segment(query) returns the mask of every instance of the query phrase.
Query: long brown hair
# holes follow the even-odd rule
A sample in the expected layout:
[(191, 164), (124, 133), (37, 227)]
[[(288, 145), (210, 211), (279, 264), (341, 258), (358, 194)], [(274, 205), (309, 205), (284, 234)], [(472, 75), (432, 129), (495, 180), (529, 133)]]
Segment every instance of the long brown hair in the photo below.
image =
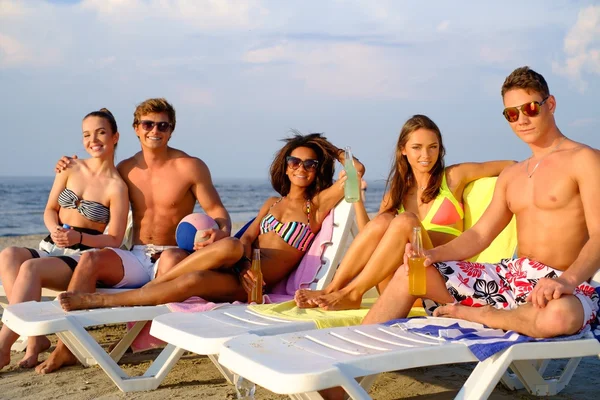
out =
[(417, 185), (414, 176), (413, 171), (406, 157), (402, 152), (412, 133), (419, 129), (426, 129), (434, 132), (437, 137), (439, 144), (439, 153), (438, 158), (431, 170), (431, 175), (426, 188), (421, 196), (422, 203), (428, 203), (438, 195), (442, 181), (445, 167), (444, 161), (445, 151), (443, 144), (441, 133), (437, 125), (428, 117), (424, 115), (413, 115), (403, 126), (400, 132), (396, 148), (395, 155), (389, 176), (386, 185), (386, 192), (389, 188), (390, 200), (390, 205), (387, 207), (386, 212), (397, 211), (409, 189)]
[(312, 199), (316, 194), (332, 185), (338, 149), (319, 133), (314, 133), (303, 135), (299, 132), (293, 129), (293, 137), (282, 139), (286, 143), (276, 154), (270, 168), (270, 175), (272, 187), (282, 196), (286, 196), (290, 190), (291, 183), (286, 173), (287, 169), (286, 157), (290, 155), (295, 148), (302, 147), (306, 147), (312, 149), (316, 154), (319, 161), (314, 181), (306, 190), (307, 199)]

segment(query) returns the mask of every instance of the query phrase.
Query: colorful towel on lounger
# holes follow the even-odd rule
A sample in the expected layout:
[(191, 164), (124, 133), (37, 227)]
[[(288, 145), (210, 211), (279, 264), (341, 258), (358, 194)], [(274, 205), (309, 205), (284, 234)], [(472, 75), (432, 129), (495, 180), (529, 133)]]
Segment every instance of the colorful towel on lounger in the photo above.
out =
[[(375, 301), (375, 298), (363, 299), (360, 309), (339, 311), (327, 311), (317, 308), (310, 308), (306, 309), (297, 307), (295, 302), (291, 301), (275, 304), (250, 305), (249, 308), (261, 314), (284, 319), (303, 321), (313, 321), (318, 329), (330, 328), (334, 327), (359, 325)], [(425, 316), (425, 310), (421, 307), (414, 307), (409, 314), (409, 317), (420, 316)]]
[[(265, 294), (264, 299), (264, 304), (277, 303), (292, 300), (296, 290), (302, 288), (309, 286), (315, 279), (322, 265), (321, 260), (323, 252), (326, 244), (331, 243), (331, 239), (333, 234), (333, 215), (334, 211), (332, 210), (325, 219), (322, 224), (321, 229), (316, 236), (297, 268), (290, 274), (288, 278), (283, 280), (273, 288), (272, 293)], [(245, 303), (238, 302), (230, 303), (214, 303), (195, 296), (190, 298), (183, 302), (175, 303), (168, 303), (167, 306), (172, 312), (202, 312), (209, 311), (224, 306), (234, 304), (240, 305)], [(149, 334), (151, 322), (148, 322), (140, 332), (132, 344), (131, 347), (134, 352), (138, 352), (164, 346), (164, 342), (155, 338)], [(128, 322), (129, 329), (134, 325)]]
[(389, 321), (383, 325), (399, 327), (414, 333), (437, 338), (442, 341), (449, 341), (462, 343), (469, 347), (472, 353), (481, 361), (517, 343), (559, 341), (572, 340), (595, 337), (600, 340), (600, 331), (592, 332), (589, 325), (581, 332), (577, 334), (546, 339), (539, 339), (520, 334), (516, 332), (489, 328), (481, 324), (452, 319), (436, 318), (413, 318), (411, 319), (400, 319)]

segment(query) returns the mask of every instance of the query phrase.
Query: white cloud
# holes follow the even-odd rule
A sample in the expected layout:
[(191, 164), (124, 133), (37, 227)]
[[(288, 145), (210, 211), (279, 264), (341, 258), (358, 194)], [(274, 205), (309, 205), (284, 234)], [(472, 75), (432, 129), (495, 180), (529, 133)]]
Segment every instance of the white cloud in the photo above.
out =
[(450, 22), (449, 20), (445, 20), (441, 22), (440, 22), (436, 28), (437, 31), (439, 32), (443, 32), (447, 31), (450, 24)]
[(597, 125), (597, 118), (580, 118), (582, 119), (577, 119), (570, 122), (569, 126), (578, 128), (585, 127), (589, 127), (595, 125)]
[(249, 29), (255, 27), (268, 12), (255, 0), (240, 2), (232, 0), (151, 0), (147, 1), (137, 0), (85, 0), (80, 4), (83, 10), (96, 12), (100, 18), (106, 21), (130, 24), (134, 22), (142, 22), (145, 28), (151, 30), (162, 30), (161, 22), (176, 21), (197, 29), (210, 32)]
[(563, 49), (566, 56), (564, 62), (553, 62), (553, 71), (561, 75), (565, 76), (574, 83), (580, 92), (584, 92), (588, 85), (585, 75), (590, 74), (595, 74), (600, 75), (600, 6), (590, 6), (580, 10), (577, 21), (565, 37), (564, 42)]

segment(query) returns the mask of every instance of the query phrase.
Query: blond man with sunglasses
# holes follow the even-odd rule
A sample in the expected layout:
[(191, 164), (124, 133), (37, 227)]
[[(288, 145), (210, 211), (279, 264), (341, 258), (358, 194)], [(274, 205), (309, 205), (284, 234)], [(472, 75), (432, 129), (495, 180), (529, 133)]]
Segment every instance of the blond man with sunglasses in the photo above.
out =
[[(133, 129), (141, 144), (141, 151), (119, 163), (117, 169), (128, 187), (133, 219), (133, 248), (129, 251), (116, 248), (109, 248), (87, 253), (81, 257), (68, 287), (68, 291), (83, 292), (95, 292), (97, 281), (108, 287), (121, 287), (138, 288), (149, 282), (159, 272), (165, 272), (163, 266), (173, 266), (190, 254), (178, 248), (174, 237), (178, 222), (193, 211), (196, 202), (217, 222), (219, 228), (209, 232), (210, 236), (205, 242), (198, 244), (208, 254), (207, 259), (220, 265), (228, 262), (235, 244), (230, 236), (231, 224), (230, 218), (212, 182), (210, 171), (204, 162), (168, 145), (176, 125), (176, 116), (174, 108), (164, 98), (147, 99), (138, 105), (134, 113)], [(60, 341), (55, 350), (46, 361), (35, 369), (40, 373), (48, 373), (76, 362), (75, 356)], [(57, 171), (67, 168), (71, 160), (64, 157), (57, 165)], [(159, 256), (162, 265), (159, 271)]]
[[(598, 308), (598, 295), (588, 282), (600, 265), (600, 210), (597, 205), (600, 194), (600, 155), (596, 150), (567, 138), (557, 127), (554, 116), (558, 102), (550, 93), (545, 78), (526, 66), (515, 70), (505, 80), (501, 92), (505, 108), (503, 114), (515, 134), (531, 149), (532, 155), (527, 159), (505, 169), (499, 177), (491, 204), (477, 223), (456, 239), (426, 252), (427, 278), (427, 294), (423, 297), (437, 302), (434, 315), (459, 318), (506, 330), (512, 330), (534, 337), (551, 337), (579, 332), (596, 319)], [(407, 268), (404, 264), (362, 323), (376, 323), (406, 316), (416, 298), (408, 293)], [(518, 253), (515, 259), (503, 260), (496, 265), (448, 261), (465, 260), (485, 249), (516, 215), (518, 230)], [(412, 250), (408, 244), (406, 254)]]

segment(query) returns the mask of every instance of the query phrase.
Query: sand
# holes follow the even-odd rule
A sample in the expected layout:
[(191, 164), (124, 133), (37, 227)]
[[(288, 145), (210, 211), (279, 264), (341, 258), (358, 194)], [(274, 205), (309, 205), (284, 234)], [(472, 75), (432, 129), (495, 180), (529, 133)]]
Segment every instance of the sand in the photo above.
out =
[[(98, 399), (151, 399), (162, 400), (170, 398), (236, 399), (235, 390), (219, 373), (207, 357), (187, 353), (178, 362), (157, 390), (127, 394), (120, 392), (104, 372), (97, 366), (86, 368), (79, 366), (68, 367), (54, 374), (38, 375), (32, 370), (21, 369), (16, 366), (25, 353), (12, 353), (11, 365), (0, 371), (0, 399), (50, 399), (69, 398), (75, 400)], [(473, 364), (459, 364), (415, 369), (381, 374), (376, 381), (371, 391), (372, 398), (381, 400), (402, 399), (452, 399), (471, 372)], [(568, 387), (552, 399), (572, 399), (591, 400), (597, 397), (595, 393), (600, 383), (600, 361), (595, 357), (588, 357), (583, 359)], [(136, 354), (125, 354), (120, 365), (127, 373), (141, 375), (157, 355), (158, 351)], [(92, 335), (106, 348), (125, 332), (122, 324), (93, 330)], [(11, 245), (36, 247), (43, 236), (0, 237), (0, 250)], [(498, 384), (490, 399), (533, 399), (524, 390), (513, 392)], [(287, 399), (287, 396), (273, 394), (259, 387), (255, 399)], [(565, 361), (553, 361), (548, 371), (557, 376)], [(49, 351), (40, 356), (41, 360), (47, 358)], [(49, 338), (56, 344), (56, 335)]]

